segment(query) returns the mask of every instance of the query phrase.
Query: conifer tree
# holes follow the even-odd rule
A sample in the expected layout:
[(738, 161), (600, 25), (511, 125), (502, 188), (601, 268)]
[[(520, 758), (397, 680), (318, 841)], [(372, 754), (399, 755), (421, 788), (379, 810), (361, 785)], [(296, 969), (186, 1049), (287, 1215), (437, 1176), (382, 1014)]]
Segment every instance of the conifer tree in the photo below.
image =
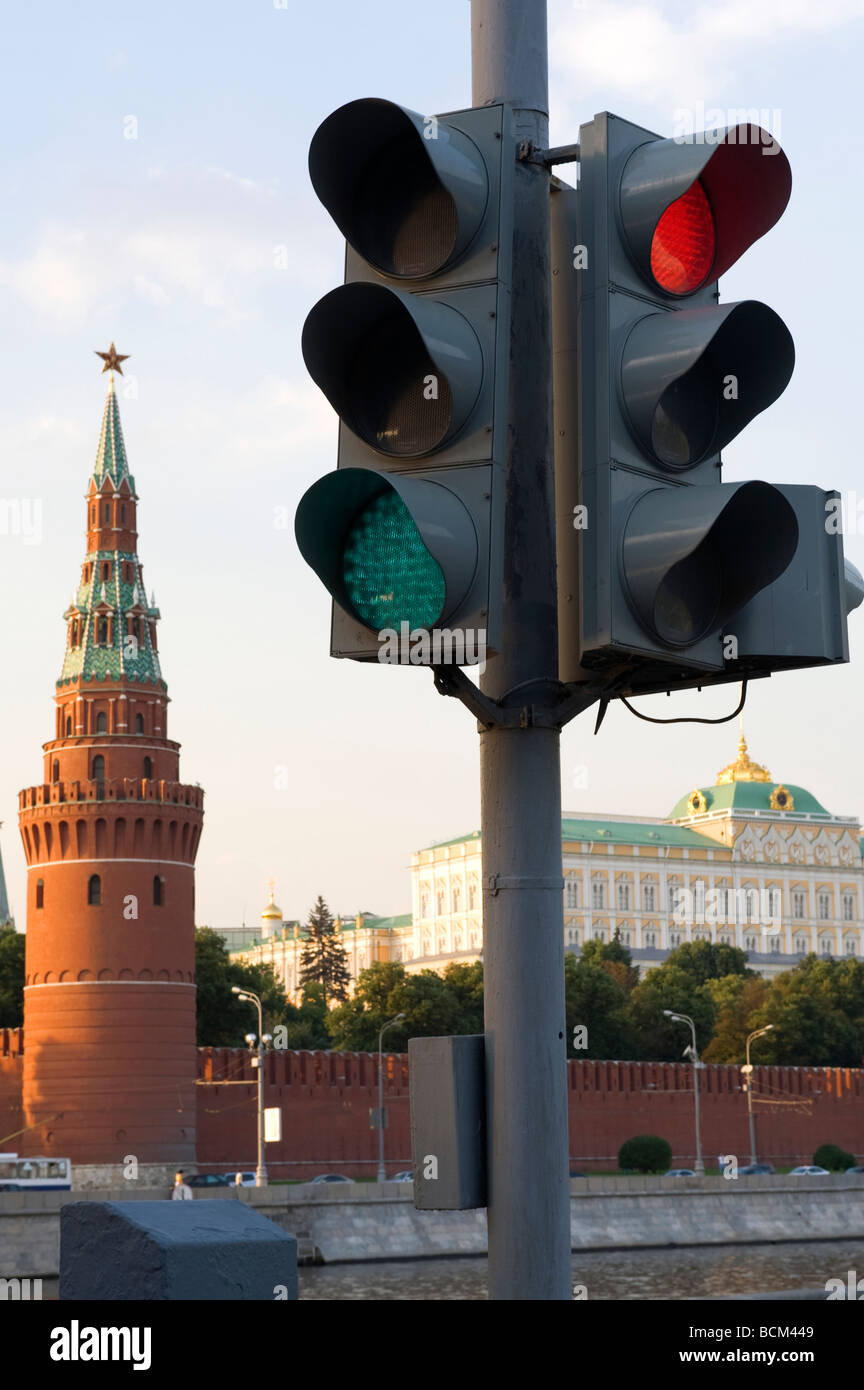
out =
[(347, 1001), (350, 978), (346, 951), (335, 928), (334, 919), (320, 894), (310, 912), (306, 927), (307, 938), (301, 951), (299, 984), (303, 986), (312, 981), (320, 983), (323, 989), (325, 1001)]

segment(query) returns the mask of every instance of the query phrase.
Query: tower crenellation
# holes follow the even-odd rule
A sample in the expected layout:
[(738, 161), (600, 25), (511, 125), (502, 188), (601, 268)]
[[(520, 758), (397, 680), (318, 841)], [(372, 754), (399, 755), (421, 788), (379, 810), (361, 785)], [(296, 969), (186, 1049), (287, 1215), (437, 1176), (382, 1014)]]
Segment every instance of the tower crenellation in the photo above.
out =
[(113, 347), (102, 356), (111, 372), (95, 464), (86, 494), (86, 553), (71, 601), (65, 611), (66, 647), (55, 693), (54, 737), (43, 745), (43, 781), (19, 793), (19, 823), (28, 869), (25, 1010), (24, 1110), (27, 1128), (22, 1148), (118, 1171), (132, 1155), (145, 1170), (194, 1161), (195, 1108), (194, 867), (203, 820), (203, 791), (180, 780), (179, 743), (168, 738), (168, 694), (159, 663), (157, 628), (161, 613), (146, 593), (138, 551), (137, 492), (128, 465), (113, 377), (123, 359)]

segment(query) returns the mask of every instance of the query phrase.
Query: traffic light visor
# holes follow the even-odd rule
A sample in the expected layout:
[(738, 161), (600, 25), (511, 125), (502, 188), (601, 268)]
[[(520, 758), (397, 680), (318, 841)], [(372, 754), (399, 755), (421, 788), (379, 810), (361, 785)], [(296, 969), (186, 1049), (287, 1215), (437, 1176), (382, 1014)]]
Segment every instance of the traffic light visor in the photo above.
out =
[(423, 278), (439, 273), (462, 256), (482, 224), (489, 193), (488, 173), (480, 151), (468, 137), (441, 118), (424, 117), (383, 99), (362, 99), (346, 104), (327, 118), (317, 130), (310, 147), (309, 168), (314, 189), (351, 246), (373, 266), (386, 275), (409, 279)]
[(688, 647), (733, 616), (740, 608), (787, 569), (798, 545), (798, 524), (794, 509), (779, 490), (761, 481), (738, 484), (656, 489), (639, 496), (629, 515), (623, 537), (621, 563), (628, 596), (636, 614), (649, 633), (670, 647)]
[(294, 524), (299, 550), (339, 604), (371, 630), (396, 629), (405, 621), (413, 628), (427, 629), (445, 621), (457, 610), (470, 589), (477, 566), (478, 545), (473, 520), (460, 499), (449, 488), (430, 481), (383, 474), (367, 469), (340, 469), (315, 482), (301, 500)]
[(619, 207), (625, 238), (634, 261), (648, 283), (675, 297), (690, 294), (717, 280), (757, 240), (773, 226), (785, 210), (791, 191), (791, 171), (787, 158), (774, 138), (759, 126), (745, 123), (722, 130), (702, 132), (692, 137), (650, 141), (633, 150), (621, 177)]
[(478, 398), (483, 375), (482, 349), (470, 322), (456, 310), (436, 300), (407, 295), (362, 281), (337, 288), (316, 304), (305, 321), (301, 346), (308, 370), (341, 418), (362, 440), (383, 454), (396, 457), (421, 457), (447, 444), (465, 424)]

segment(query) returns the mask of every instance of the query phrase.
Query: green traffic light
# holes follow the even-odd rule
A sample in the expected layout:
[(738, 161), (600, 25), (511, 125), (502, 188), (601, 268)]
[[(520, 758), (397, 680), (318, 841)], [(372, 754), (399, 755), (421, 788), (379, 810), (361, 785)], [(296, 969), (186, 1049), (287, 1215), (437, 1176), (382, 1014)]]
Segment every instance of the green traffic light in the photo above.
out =
[(442, 613), (445, 601), (445, 582), (442, 569), (426, 547), (406, 505), (394, 491), (381, 493), (359, 513), (346, 540), (343, 556), (343, 573), (346, 595), (359, 618), (372, 630), (399, 629), (401, 622), (408, 622), (412, 628), (432, 628)]

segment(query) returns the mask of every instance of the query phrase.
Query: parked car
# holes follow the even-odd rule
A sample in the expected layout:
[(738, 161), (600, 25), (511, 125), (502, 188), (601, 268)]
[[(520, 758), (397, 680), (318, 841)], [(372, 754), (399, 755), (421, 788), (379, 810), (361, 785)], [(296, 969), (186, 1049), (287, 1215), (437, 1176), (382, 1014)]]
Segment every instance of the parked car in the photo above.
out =
[(738, 1169), (739, 1176), (746, 1175), (771, 1175), (775, 1174), (775, 1169), (772, 1165), (763, 1163), (756, 1163), (747, 1165)]
[(0, 1182), (0, 1192), (5, 1192), (20, 1191), (21, 1189), (18, 1184), (11, 1182)]
[(319, 1174), (310, 1181), (315, 1184), (326, 1183), (347, 1183), (354, 1180), (338, 1174)]
[(829, 1170), (823, 1167), (815, 1165), (801, 1165), (789, 1171), (791, 1176), (829, 1175)]
[(389, 1181), (402, 1182), (413, 1182), (413, 1170), (403, 1170), (392, 1177)]
[(197, 1174), (183, 1177), (185, 1184), (191, 1188), (199, 1188), (222, 1187), (229, 1185), (229, 1176), (224, 1174), (209, 1173), (207, 1174)]
[(669, 1169), (664, 1175), (666, 1177), (684, 1177), (697, 1176), (694, 1170), (687, 1168)]
[(864, 1174), (864, 1165), (855, 1165), (845, 1170), (846, 1173), (859, 1174)]
[(236, 1184), (236, 1173), (227, 1175), (228, 1179), (229, 1185), (240, 1185), (247, 1187), (254, 1187), (256, 1184), (256, 1173), (254, 1170), (248, 1171), (249, 1170), (240, 1172), (241, 1181), (240, 1184)]

